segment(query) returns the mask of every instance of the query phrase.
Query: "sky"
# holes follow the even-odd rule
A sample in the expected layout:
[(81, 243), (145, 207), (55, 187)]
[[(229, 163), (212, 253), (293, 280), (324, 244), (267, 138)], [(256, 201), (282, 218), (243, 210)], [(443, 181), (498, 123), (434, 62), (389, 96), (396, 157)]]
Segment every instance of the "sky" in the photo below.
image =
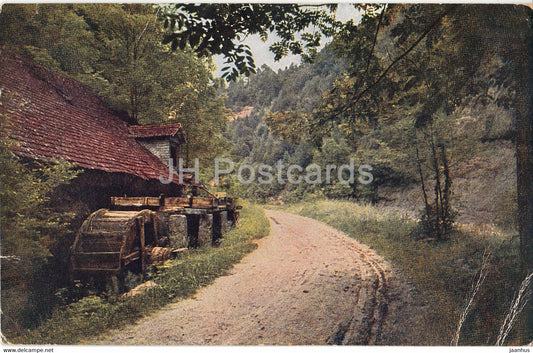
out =
[[(269, 51), (269, 46), (279, 38), (273, 34), (271, 34), (266, 42), (263, 42), (258, 35), (250, 36), (243, 41), (243, 43), (249, 45), (252, 51), (256, 66), (258, 69), (265, 63), (275, 71), (288, 67), (293, 63), (298, 64), (302, 61), (299, 55), (289, 55), (283, 58), (279, 61), (274, 61), (274, 54)], [(336, 19), (343, 21), (354, 19), (356, 23), (360, 20), (362, 14), (351, 5), (346, 3), (340, 3), (336, 13)], [(224, 57), (218, 54), (214, 59), (217, 69), (216, 76), (220, 76), (222, 67), (224, 66)], [(328, 39), (322, 42), (323, 46), (332, 39)]]

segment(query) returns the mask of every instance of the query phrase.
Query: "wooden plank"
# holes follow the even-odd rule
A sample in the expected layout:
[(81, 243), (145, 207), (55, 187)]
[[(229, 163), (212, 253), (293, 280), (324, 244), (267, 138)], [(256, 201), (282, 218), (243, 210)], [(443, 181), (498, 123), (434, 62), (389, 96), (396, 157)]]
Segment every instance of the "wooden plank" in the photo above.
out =
[(215, 198), (205, 197), (195, 197), (192, 199), (192, 203), (191, 207), (196, 208), (211, 208), (215, 206), (216, 204), (216, 200)]
[(208, 209), (191, 208), (189, 207), (185, 208), (181, 207), (165, 207), (160, 210), (160, 211), (167, 212), (171, 212), (174, 214), (181, 214), (188, 215), (192, 214), (197, 215), (202, 215), (207, 213)]
[(116, 232), (127, 233), (131, 228), (131, 222), (108, 221), (102, 221), (94, 221), (89, 228), (83, 231), (84, 233), (89, 232), (96, 232), (103, 231)]
[(111, 197), (111, 203), (116, 206), (133, 206), (137, 207), (148, 206), (159, 207), (161, 204), (159, 197)]
[(83, 244), (101, 243), (118, 244), (122, 244), (123, 239), (122, 237), (118, 238), (117, 237), (113, 238), (97, 237), (85, 237), (81, 239), (81, 240)]
[(106, 252), (118, 252), (122, 246), (122, 242), (116, 242), (101, 240), (94, 241), (83, 241), (81, 245), (84, 252), (93, 252), (97, 253)]
[(102, 230), (92, 228), (94, 229), (92, 229), (88, 231), (82, 232), (82, 236), (85, 237), (101, 237), (122, 238), (124, 235), (125, 231), (121, 230), (112, 230), (102, 229)]
[(167, 208), (191, 207), (191, 199), (186, 197), (169, 197), (164, 199), (164, 207)]
[(190, 249), (188, 248), (179, 248), (177, 249), (173, 249), (172, 252), (175, 253), (187, 252)]
[(141, 260), (140, 258), (141, 264), (141, 268), (143, 272), (145, 268), (145, 260), (147, 256), (146, 251), (145, 244), (144, 223), (143, 219), (141, 217), (137, 217), (139, 218), (136, 218), (137, 228), (140, 239), (141, 249)]
[(87, 255), (110, 255), (119, 256), (120, 254), (121, 253), (116, 251), (113, 251), (109, 252), (77, 252), (76, 255), (84, 256)]
[(107, 211), (106, 213), (101, 216), (108, 217), (115, 217), (113, 216), (122, 217), (127, 217), (131, 218), (135, 216), (140, 212), (138, 211)]
[(78, 267), (74, 268), (74, 271), (85, 272), (103, 272), (116, 273), (121, 269), (119, 268), (114, 268), (110, 269), (106, 268), (85, 268)]
[(140, 251), (135, 251), (123, 257), (122, 260), (125, 266), (132, 262), (140, 259), (141, 255)]

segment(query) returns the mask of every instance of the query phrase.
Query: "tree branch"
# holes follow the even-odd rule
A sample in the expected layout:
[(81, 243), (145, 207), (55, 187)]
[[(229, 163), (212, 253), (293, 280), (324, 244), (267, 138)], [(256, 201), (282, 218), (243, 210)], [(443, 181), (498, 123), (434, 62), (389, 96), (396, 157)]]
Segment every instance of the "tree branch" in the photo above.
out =
[(430, 24), (413, 44), (404, 52), (393, 61), (379, 76), (379, 77), (360, 93), (357, 95), (353, 101), (351, 101), (351, 105), (356, 104), (362, 97), (379, 83), (388, 73), (392, 68), (394, 66), (404, 58), (412, 51), (413, 51), (424, 38), (441, 22), (441, 20), (457, 8), (460, 5), (452, 5), (446, 10), (436, 19)]
[(378, 35), (385, 12), (387, 9), (388, 4), (385, 4), (385, 6), (380, 14), (374, 37), (373, 42), (370, 53), (368, 57), (365, 73), (365, 74), (368, 72), (375, 47), (377, 40)]

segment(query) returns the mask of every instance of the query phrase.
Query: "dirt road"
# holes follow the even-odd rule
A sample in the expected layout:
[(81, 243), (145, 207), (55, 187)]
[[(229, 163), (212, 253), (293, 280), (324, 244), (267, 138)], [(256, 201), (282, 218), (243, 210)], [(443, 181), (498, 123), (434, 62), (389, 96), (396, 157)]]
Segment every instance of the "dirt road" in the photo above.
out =
[(218, 278), (213, 284), (200, 290), (196, 297), (170, 305), (133, 325), (124, 329), (111, 332), (104, 341), (87, 343), (136, 345), (140, 344), (159, 345), (185, 344), (190, 345), (237, 345), (278, 344), (282, 345), (343, 344), (417, 344), (412, 339), (412, 332), (418, 330), (415, 326), (417, 312), (412, 305), (412, 294), (409, 286), (399, 280), (385, 261), (368, 248), (325, 224), (303, 217), (276, 211), (266, 211), (271, 223), (271, 232), (269, 236), (258, 241), (259, 247), (235, 266), (230, 275)]

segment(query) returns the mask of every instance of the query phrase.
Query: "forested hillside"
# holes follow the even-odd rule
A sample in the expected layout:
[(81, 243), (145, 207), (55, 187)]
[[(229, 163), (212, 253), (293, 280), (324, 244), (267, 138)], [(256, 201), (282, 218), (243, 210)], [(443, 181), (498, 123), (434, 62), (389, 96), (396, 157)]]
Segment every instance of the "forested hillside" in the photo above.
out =
[[(227, 89), (218, 92), (226, 98), (226, 105), (235, 115), (225, 135), (233, 144), (229, 154), (238, 163), (255, 165), (264, 164), (273, 165), (280, 160), (286, 165), (295, 164), (305, 167), (311, 163), (314, 153), (318, 153), (313, 141), (305, 136), (309, 116), (320, 101), (323, 95), (346, 68), (345, 60), (336, 57), (332, 51), (326, 48), (319, 55), (315, 62), (302, 64), (298, 66), (294, 65), (276, 73), (265, 64), (256, 75), (230, 83)], [(298, 190), (281, 183), (276, 179), (273, 183), (261, 185), (255, 183), (248, 185), (235, 184), (232, 190), (246, 197), (250, 197), (265, 201), (278, 197), (295, 200), (302, 196)], [(282, 121), (281, 130), (276, 133), (271, 130), (278, 121)]]
[[(369, 186), (353, 184), (292, 185), (288, 184), (234, 186), (234, 191), (246, 196), (266, 200), (288, 201), (315, 197), (353, 199), (400, 207), (416, 216), (424, 209), (423, 180), (428, 204), (434, 199), (435, 161), (443, 189), (447, 178), (450, 206), (463, 222), (491, 223), (513, 228), (516, 224), (513, 214), (516, 184), (514, 154), (515, 121), (511, 105), (513, 94), (511, 64), (505, 56), (509, 43), (505, 43), (506, 32), (496, 30), (505, 26), (506, 22), (493, 23), (494, 8), (476, 7), (469, 9), (477, 13), (477, 20), (460, 23), (471, 36), (457, 40), (456, 19), (445, 23), (436, 35), (426, 39), (420, 49), (415, 49), (407, 62), (391, 69), (391, 74), (372, 87), (374, 94), (349, 102), (365, 82), (357, 73), (363, 73), (370, 81), (371, 74), (386, 66), (413, 34), (405, 32), (406, 21), (413, 25), (431, 15), (429, 7), (404, 7), (385, 10), (383, 16), (367, 17), (356, 29), (346, 30), (324, 49), (314, 64), (305, 63), (275, 72), (265, 66), (257, 74), (230, 84), (222, 94), (227, 95), (226, 106), (236, 114), (248, 107), (229, 127), (227, 135), (234, 145), (231, 154), (243, 163), (274, 165), (279, 159), (286, 165), (297, 163), (304, 168), (313, 163), (321, 165), (347, 163), (352, 157), (356, 165), (367, 164), (373, 167), (374, 182)], [(443, 174), (441, 150), (446, 154), (448, 177)], [(464, 53), (478, 53), (475, 62)], [(439, 149), (437, 159), (432, 149)], [(413, 8), (420, 12), (412, 15)]]
[(55, 71), (64, 73), (88, 85), (113, 108), (123, 112), (126, 120), (146, 124), (181, 122), (188, 140), (185, 152), (187, 159), (199, 158), (205, 162), (215, 157), (224, 147), (221, 137), (226, 121), (226, 112), (221, 99), (215, 96), (216, 83), (213, 75), (214, 67), (210, 58), (200, 59), (189, 49), (171, 51), (170, 46), (161, 44), (164, 34), (162, 19), (162, 8), (146, 4), (122, 5), (77, 4), (63, 5), (32, 4), (28, 5), (10, 5), (3, 8), (0, 18), (0, 45), (4, 50), (24, 56)]
[[(243, 196), (278, 204), (303, 200), (302, 213), (336, 225), (349, 224), (347, 231), (357, 223), (367, 228), (353, 234), (358, 239), (374, 233), (365, 241), (396, 258), (397, 263), (414, 276), (434, 270), (439, 274), (419, 281), (428, 284), (434, 279), (443, 283), (431, 285), (436, 288), (434, 313), (439, 313), (439, 332), (457, 330), (451, 344), (464, 340), (501, 342), (502, 332), (495, 332), (506, 314), (498, 309), (507, 307), (513, 301), (504, 289), (528, 285), (524, 262), (529, 261), (530, 245), (526, 186), (527, 170), (517, 171), (517, 162), (524, 158), (528, 139), (525, 132), (532, 121), (525, 108), (530, 100), (524, 83), (527, 52), (525, 48), (528, 16), (517, 18), (517, 6), (468, 6), (411, 4), (407, 5), (385, 5), (376, 12), (365, 11), (361, 23), (346, 22), (315, 64), (305, 64), (275, 73), (264, 67), (257, 75), (230, 85), (226, 91), (228, 107), (238, 114), (228, 127), (228, 137), (235, 145), (231, 156), (243, 165), (270, 165), (276, 176), (273, 183), (248, 185), (238, 182), (235, 177), (225, 179), (221, 186)], [(297, 176), (318, 166), (323, 176), (331, 169), (336, 178), (315, 183), (289, 183), (290, 172), (286, 167), (292, 164), (301, 167), (291, 169)], [(339, 164), (348, 164), (352, 159), (355, 166), (368, 165), (372, 168), (372, 183), (357, 182), (346, 168), (337, 174)], [(331, 54), (336, 65), (330, 66), (333, 79), (327, 80), (323, 70), (309, 69)], [(531, 337), (532, 310), (528, 308), (520, 323), (523, 337)], [(335, 206), (323, 211), (326, 198), (356, 201), (356, 205), (337, 210), (341, 203), (331, 203)], [(311, 72), (308, 82), (321, 82), (320, 90), (306, 91), (297, 79)], [(476, 307), (445, 308), (458, 293)], [(443, 328), (445, 314), (454, 311), (460, 325)], [(383, 212), (395, 212), (403, 226), (415, 221), (411, 227), (394, 226)], [(443, 251), (438, 244), (456, 244), (465, 248)], [(365, 213), (355, 208), (361, 202), (375, 205)], [(470, 279), (465, 276), (469, 261), (476, 263)], [(413, 237), (417, 242), (404, 252), (400, 250)], [(483, 284), (486, 266), (491, 266), (488, 282)], [(444, 265), (436, 265), (448, 255), (455, 257)], [(522, 275), (517, 272), (519, 256), (522, 262)], [(420, 249), (436, 240), (426, 253)], [(287, 80), (285, 72), (291, 72), (292, 78)], [(353, 217), (359, 221), (344, 221)]]

